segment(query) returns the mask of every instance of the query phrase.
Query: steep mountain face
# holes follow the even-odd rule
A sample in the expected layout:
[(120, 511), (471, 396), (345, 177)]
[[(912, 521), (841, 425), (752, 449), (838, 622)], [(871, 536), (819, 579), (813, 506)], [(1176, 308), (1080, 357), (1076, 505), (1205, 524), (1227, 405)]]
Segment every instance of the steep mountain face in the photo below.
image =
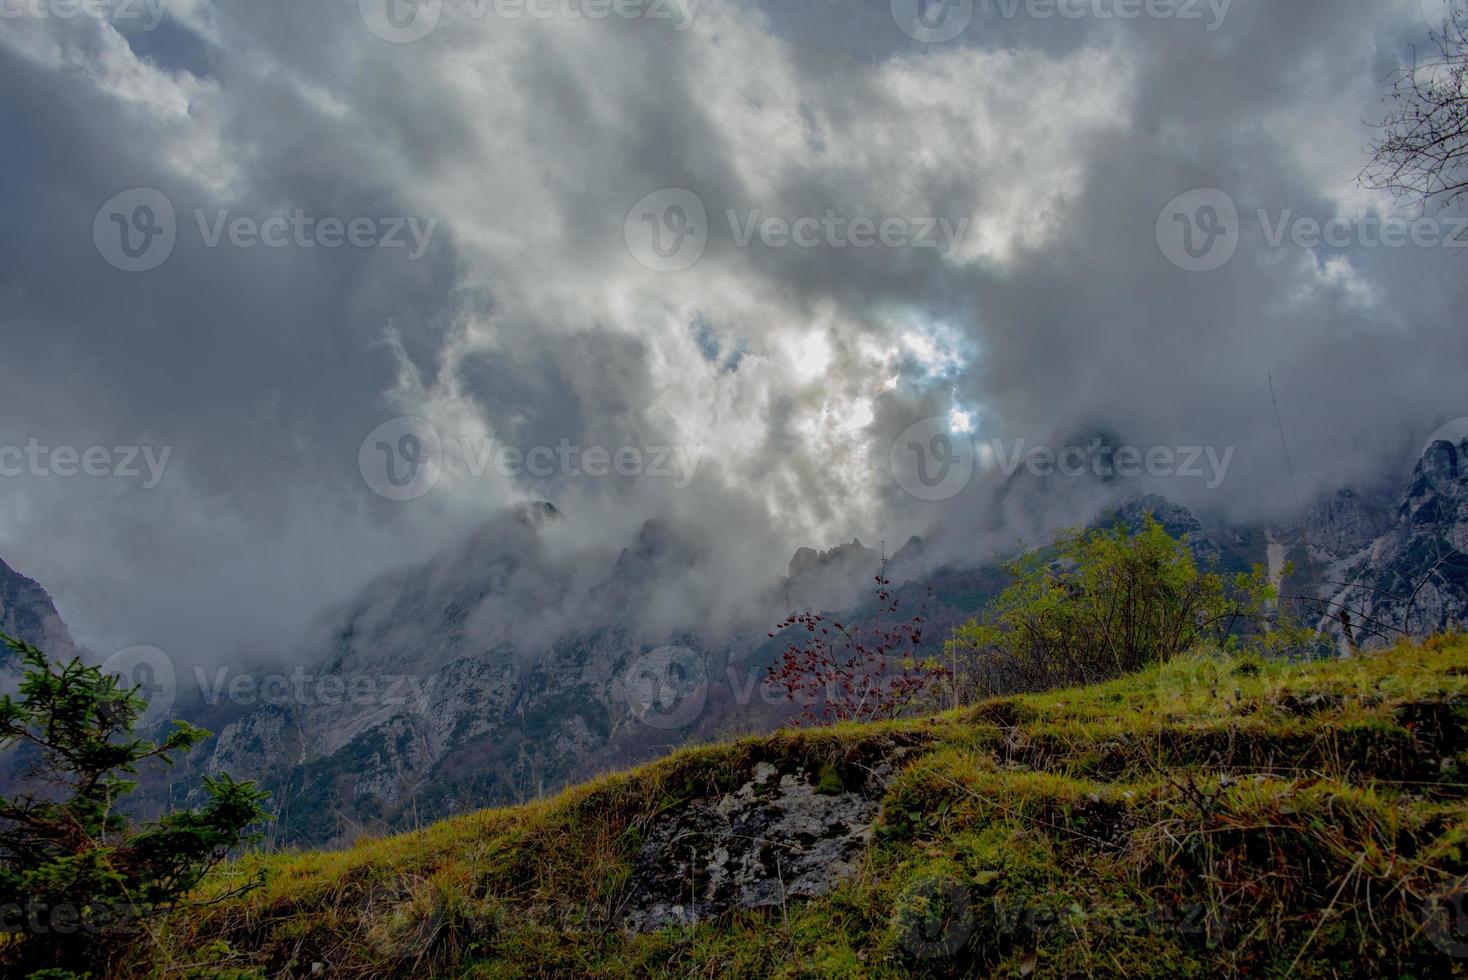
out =
[[(0, 561), (0, 632), (35, 645), (57, 660), (69, 660), (80, 652), (48, 593), (36, 582)], [(31, 755), (26, 746), (12, 748), (0, 755), (0, 793), (8, 794), (25, 779)], [(0, 647), (0, 695), (16, 694), (21, 677), (16, 655), (7, 647)]]
[(880, 567), (882, 557), (879, 552), (866, 548), (858, 538), (823, 552), (811, 548), (800, 548), (790, 560), (785, 586), (788, 597), (787, 605), (794, 609), (809, 607), (824, 609), (846, 608), (860, 600), (862, 589), (872, 582), (875, 570)]
[(1357, 554), (1391, 529), (1395, 523), (1394, 512), (1397, 502), (1395, 495), (1390, 488), (1380, 487), (1368, 490), (1342, 489), (1329, 496), (1307, 512), (1304, 519), (1303, 540), (1307, 541), (1317, 560), (1334, 561)]
[[(455, 550), (424, 566), (384, 576), (349, 605), (326, 616), (310, 646), (323, 652), (286, 696), (230, 719), (228, 703), (209, 706), (224, 718), (205, 768), (261, 780), (279, 794), (280, 833), (289, 840), (322, 841), (371, 827), (530, 798), (596, 772), (652, 756), (708, 718), (703, 708), (713, 662), (734, 648), (724, 637), (702, 635), (687, 625), (704, 620), (683, 585), (697, 575), (706, 546), (695, 531), (651, 521), (621, 553), (552, 556), (544, 535), (560, 518), (553, 506), (538, 503), (491, 523)], [(647, 657), (664, 669), (675, 660), (700, 700), (698, 714), (675, 724), (647, 714), (624, 680)]]
[[(219, 733), (174, 785), (196, 785), (199, 770), (259, 780), (275, 793), (277, 842), (323, 843), (489, 805), (523, 801), (602, 772), (662, 755), (676, 745), (768, 730), (789, 718), (793, 710), (765, 680), (785, 641), (765, 632), (793, 608), (840, 609), (849, 623), (906, 620), (921, 612), (928, 636), (938, 637), (979, 612), (1007, 581), (993, 554), (935, 567), (929, 544), (915, 537), (889, 556), (897, 611), (871, 599), (883, 553), (855, 541), (824, 551), (797, 549), (784, 576), (732, 624), (708, 610), (710, 543), (699, 529), (651, 521), (619, 552), (552, 547), (562, 516), (549, 504), (527, 504), (487, 524), (463, 544), (425, 564), (382, 576), (348, 604), (327, 612), (297, 655), (273, 667), (225, 668), (201, 678), (197, 696), (181, 692), (173, 712)], [(1287, 596), (1302, 596), (1349, 653), (1338, 612), (1347, 610), (1358, 645), (1381, 643), (1404, 627), (1421, 634), (1468, 621), (1468, 488), (1467, 443), (1434, 445), (1400, 490), (1345, 489), (1309, 507), (1301, 521), (1281, 526), (1206, 524), (1185, 508), (1116, 483), (1095, 524), (1137, 524), (1150, 512), (1175, 536), (1186, 535), (1199, 558), (1226, 572), (1268, 565)], [(63, 657), (77, 649), (42, 587), (0, 563), (0, 627)], [(163, 783), (144, 786), (149, 808), (166, 807), (171, 790)]]
[[(697, 613), (669, 621), (668, 612), (699, 600), (687, 583), (700, 577), (708, 547), (696, 530), (651, 521), (621, 553), (555, 558), (544, 541), (560, 517), (549, 505), (537, 505), (493, 522), (460, 547), (426, 565), (382, 577), (347, 607), (328, 615), (308, 647), (318, 652), (291, 695), (241, 712), (219, 702), (187, 713), (219, 733), (203, 768), (259, 780), (277, 794), (277, 833), (283, 841), (321, 844), (366, 829), (403, 825), (473, 808), (525, 800), (607, 770), (659, 756), (675, 745), (771, 729), (795, 711), (764, 681), (786, 640), (766, 637), (769, 626), (794, 608), (850, 609), (854, 622), (903, 621), (922, 613), (930, 635), (939, 636), (978, 612), (1007, 582), (995, 564), (924, 569), (924, 541), (915, 537), (889, 557), (888, 574), (897, 582), (895, 611), (872, 600), (883, 554), (856, 541), (826, 551), (798, 550), (784, 579), (768, 588), (768, 601), (737, 629), (717, 633), (700, 628)], [(1209, 555), (1221, 552), (1190, 513), (1157, 498), (1144, 498), (1121, 509), (1116, 516), (1137, 520), (1155, 510), (1174, 534), (1190, 534)]]
[(61, 619), (49, 594), (36, 582), (0, 561), (0, 631), (31, 643), (59, 657), (69, 656), (75, 653), (77, 648), (68, 629)]
[[(352, 603), (326, 617), (307, 648), (315, 651), (296, 694), (244, 710), (226, 703), (202, 708), (203, 723), (219, 732), (205, 768), (261, 780), (276, 792), (281, 839), (311, 844), (484, 806), (528, 799), (609, 769), (661, 755), (674, 745), (769, 729), (792, 713), (763, 681), (784, 642), (764, 632), (792, 608), (846, 609), (853, 623), (925, 615), (928, 635), (939, 636), (978, 612), (1006, 583), (992, 556), (964, 565), (926, 568), (924, 541), (915, 537), (890, 557), (898, 611), (878, 609), (869, 596), (883, 555), (855, 540), (827, 551), (797, 550), (786, 575), (742, 624), (714, 632), (697, 606), (708, 543), (698, 530), (651, 521), (621, 553), (553, 555), (545, 540), (561, 517), (549, 504), (537, 503), (487, 525), (462, 546), (421, 567), (382, 577)], [(1422, 462), (1395, 504), (1378, 490), (1344, 490), (1311, 506), (1301, 523), (1275, 527), (1205, 524), (1184, 507), (1119, 486), (1097, 524), (1138, 523), (1150, 512), (1174, 535), (1187, 536), (1199, 558), (1228, 573), (1268, 565), (1287, 594), (1312, 597), (1311, 609), (1350, 607), (1355, 624), (1392, 621), (1422, 633), (1468, 620), (1468, 577), (1451, 556), (1468, 529), (1468, 488), (1461, 463), (1468, 448), (1443, 445)], [(1325, 618), (1322, 625), (1340, 633), (1339, 619)]]
[[(67, 627), (61, 619), (50, 596), (38, 583), (16, 571), (0, 560), (0, 631), (35, 645), (57, 659), (69, 659), (77, 654), (78, 650)], [(14, 656), (7, 648), (0, 651), (0, 693), (13, 692), (18, 676), (14, 671)]]
[(1340, 583), (1330, 595), (1331, 629), (1345, 640), (1346, 627), (1340, 613), (1349, 617), (1352, 639), (1362, 646), (1381, 645), (1404, 633), (1418, 635), (1468, 625), (1468, 441), (1456, 444), (1443, 440), (1431, 445), (1418, 463), (1386, 529), (1355, 552), (1342, 557), (1333, 565), (1328, 579)]

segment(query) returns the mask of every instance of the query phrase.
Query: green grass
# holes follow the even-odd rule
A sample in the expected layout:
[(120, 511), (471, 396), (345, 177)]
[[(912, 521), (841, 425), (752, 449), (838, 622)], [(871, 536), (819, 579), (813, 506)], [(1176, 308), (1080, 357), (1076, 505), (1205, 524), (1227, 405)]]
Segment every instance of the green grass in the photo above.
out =
[[(450, 819), (420, 832), (362, 843), (348, 851), (251, 857), (231, 865), (209, 885), (214, 895), (264, 869), (264, 888), (200, 908), (167, 926), (143, 972), (169, 975), (308, 976), (316, 963), (326, 976), (677, 977), (1057, 976), (1382, 975), (1430, 977), (1468, 973), (1468, 926), (1457, 936), (1432, 910), (1468, 867), (1468, 642), (1446, 637), (1350, 661), (1298, 665), (1197, 656), (1097, 687), (996, 700), (923, 720), (794, 731), (680, 752), (664, 761), (576, 788), (548, 801)], [(887, 787), (862, 873), (825, 897), (634, 937), (614, 924), (644, 830), (688, 800), (737, 789), (761, 761), (806, 768), (822, 792), (840, 792), (862, 768), (900, 751), (899, 773)]]

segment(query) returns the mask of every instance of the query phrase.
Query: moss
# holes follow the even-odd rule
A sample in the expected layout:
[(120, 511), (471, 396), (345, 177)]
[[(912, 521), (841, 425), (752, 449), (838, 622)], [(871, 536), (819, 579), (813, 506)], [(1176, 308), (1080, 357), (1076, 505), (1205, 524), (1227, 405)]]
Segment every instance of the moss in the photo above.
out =
[(831, 763), (827, 763), (818, 771), (815, 788), (817, 793), (825, 795), (839, 795), (845, 791), (846, 787), (836, 766)]

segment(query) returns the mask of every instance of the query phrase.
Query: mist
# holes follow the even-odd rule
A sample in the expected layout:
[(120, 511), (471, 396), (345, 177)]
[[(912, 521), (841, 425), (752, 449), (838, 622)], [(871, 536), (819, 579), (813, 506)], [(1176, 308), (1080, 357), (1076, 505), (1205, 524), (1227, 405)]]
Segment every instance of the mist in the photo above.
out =
[[(1468, 411), (1461, 247), (1380, 244), (1382, 218), (1415, 215), (1358, 183), (1391, 73), (1428, 34), (1420, 0), (1236, 1), (1201, 19), (1037, 18), (983, 3), (954, 38), (915, 39), (887, 4), (680, 2), (676, 18), (502, 18), (449, 2), (427, 35), (386, 37), (369, 4), (172, 0), (158, 19), (0, 19), (0, 192), (11, 233), (0, 237), (0, 447), (45, 447), (0, 478), (0, 557), (47, 586), (76, 638), (99, 655), (145, 642), (195, 664), (298, 655), (324, 615), (396, 569), (514, 551), (494, 521), (522, 500), (551, 501), (562, 515), (534, 546), (578, 583), (604, 580), (651, 519), (697, 540), (697, 571), (679, 578), (658, 628), (675, 631), (687, 616), (723, 628), (752, 614), (799, 547), (933, 539), (932, 561), (982, 561), (1016, 541), (1086, 517), (1107, 495), (1092, 465), (1043, 501), (994, 503), (1026, 452), (1105, 444), (1139, 450), (1135, 486), (1228, 520), (1287, 519), (1297, 501), (1408, 466), (1429, 432)], [(1168, 208), (1202, 190), (1237, 209), (1228, 257), (1178, 252)], [(104, 245), (113, 215), (140, 234), (163, 220), (159, 194), (173, 213), (168, 254), (152, 269)], [(557, 621), (583, 613), (562, 577), (521, 582), (513, 604)], [(1298, 222), (1349, 218), (1343, 246), (1297, 244)], [(951, 478), (915, 471), (956, 445)]]

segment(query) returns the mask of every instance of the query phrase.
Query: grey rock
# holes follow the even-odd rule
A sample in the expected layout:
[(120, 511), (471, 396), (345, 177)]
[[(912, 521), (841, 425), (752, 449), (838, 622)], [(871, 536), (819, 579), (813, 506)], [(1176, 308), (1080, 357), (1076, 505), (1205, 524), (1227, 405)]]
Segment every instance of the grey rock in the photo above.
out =
[(623, 928), (635, 932), (689, 924), (735, 909), (781, 907), (792, 900), (824, 895), (860, 871), (883, 790), (891, 775), (890, 765), (882, 764), (856, 789), (822, 793), (803, 768), (781, 773), (773, 764), (761, 763), (750, 780), (722, 798), (696, 800), (664, 816), (649, 829), (637, 857), (629, 892), (618, 917)]

